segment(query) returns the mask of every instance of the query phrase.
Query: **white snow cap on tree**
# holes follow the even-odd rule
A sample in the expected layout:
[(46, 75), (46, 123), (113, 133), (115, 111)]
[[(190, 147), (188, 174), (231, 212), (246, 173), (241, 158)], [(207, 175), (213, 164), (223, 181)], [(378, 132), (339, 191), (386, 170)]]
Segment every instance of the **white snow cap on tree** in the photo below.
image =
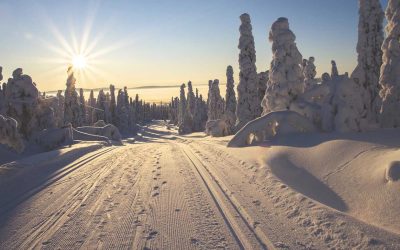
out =
[(388, 21), (386, 28), (387, 37), (385, 39), (382, 46), (383, 56), (383, 63), (381, 69), (380, 82), (379, 82), (382, 88), (379, 95), (382, 97), (382, 101), (380, 122), (382, 127), (400, 127), (400, 101), (399, 103), (400, 96), (400, 44), (399, 40), (400, 34), (400, 1), (396, 0), (389, 0), (386, 12), (386, 17)]
[(233, 70), (232, 66), (228, 65), (226, 72), (227, 80), (226, 90), (225, 101), (226, 102), (224, 115), (224, 119), (228, 126), (229, 126), (230, 132), (233, 132), (236, 120), (236, 110), (237, 102), (235, 94), (234, 85)]
[(380, 108), (380, 101), (379, 92), (380, 86), (379, 84), (380, 68), (382, 64), (382, 49), (381, 49), (384, 37), (383, 32), (383, 22), (384, 14), (379, 0), (359, 0), (359, 13), (358, 36), (357, 50), (358, 56), (358, 64), (350, 77), (361, 87), (363, 100), (366, 111), (367, 119), (371, 122), (377, 122)]
[(208, 121), (213, 120), (221, 119), (224, 111), (223, 108), (224, 104), (222, 98), (220, 94), (219, 85), (219, 81), (220, 80), (216, 79), (212, 82), (211, 88), (209, 93), (209, 97), (210, 99), (208, 103)]
[(245, 13), (240, 16), (241, 24), (239, 29), (240, 33), (240, 38), (238, 47), (240, 51), (239, 58), (239, 66), (240, 70), (239, 77), (239, 83), (237, 88), (238, 94), (238, 98), (236, 112), (237, 119), (236, 124), (238, 130), (248, 122), (259, 116), (261, 108), (258, 99), (258, 88), (256, 62), (256, 54), (253, 34), (252, 33), (252, 27), (249, 14)]
[(267, 89), (262, 104), (264, 114), (274, 111), (285, 110), (289, 109), (291, 102), (297, 98), (297, 96), (303, 92), (303, 78), (301, 66), (302, 62), (302, 56), (298, 50), (295, 41), (296, 37), (289, 28), (289, 23), (287, 18), (282, 17), (273, 23), (269, 35), (269, 39), (272, 43), (273, 60), (272, 60), (271, 64)]

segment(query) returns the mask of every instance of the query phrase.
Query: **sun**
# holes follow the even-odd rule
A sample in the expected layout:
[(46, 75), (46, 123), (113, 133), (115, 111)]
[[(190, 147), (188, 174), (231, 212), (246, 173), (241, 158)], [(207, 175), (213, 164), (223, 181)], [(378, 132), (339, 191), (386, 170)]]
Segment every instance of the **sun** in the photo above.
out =
[(80, 69), (80, 70), (85, 68), (87, 64), (87, 60), (86, 60), (85, 56), (81, 55), (74, 55), (72, 59), (72, 64), (75, 69)]

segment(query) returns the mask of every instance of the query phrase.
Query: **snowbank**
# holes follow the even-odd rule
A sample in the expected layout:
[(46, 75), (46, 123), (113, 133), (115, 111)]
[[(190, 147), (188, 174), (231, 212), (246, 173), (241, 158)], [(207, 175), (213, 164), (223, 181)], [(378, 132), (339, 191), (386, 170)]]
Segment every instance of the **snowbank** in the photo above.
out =
[(281, 135), (293, 133), (306, 132), (316, 131), (317, 130), (311, 121), (306, 118), (298, 113), (293, 111), (278, 111), (269, 113), (246, 124), (243, 128), (238, 131), (228, 144), (228, 147), (240, 147), (248, 145), (254, 142), (261, 142), (267, 139), (269, 139), (277, 135)]

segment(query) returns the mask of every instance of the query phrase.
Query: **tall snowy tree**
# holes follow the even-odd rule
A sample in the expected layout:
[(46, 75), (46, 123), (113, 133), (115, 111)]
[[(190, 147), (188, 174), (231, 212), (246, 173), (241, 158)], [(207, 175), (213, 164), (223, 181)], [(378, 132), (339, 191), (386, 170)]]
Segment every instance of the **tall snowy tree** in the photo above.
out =
[(304, 59), (305, 60), (305, 64), (303, 69), (304, 85), (304, 89), (305, 91), (316, 85), (318, 81), (315, 78), (317, 72), (316, 71), (316, 67), (314, 63), (315, 60), (314, 57), (309, 57), (309, 59), (308, 60)]
[(187, 107), (189, 111), (192, 116), (194, 115), (195, 104), (196, 100), (195, 99), (195, 95), (193, 89), (192, 83), (190, 80), (188, 83), (187, 101)]
[(358, 36), (357, 50), (358, 56), (358, 62), (357, 66), (350, 77), (363, 89), (362, 94), (367, 120), (374, 122), (378, 122), (378, 116), (380, 108), (380, 99), (379, 95), (380, 85), (379, 86), (380, 68), (382, 65), (382, 49), (381, 49), (384, 37), (383, 32), (383, 22), (384, 14), (379, 0), (359, 0), (359, 13)]
[(180, 134), (184, 134), (191, 133), (192, 131), (192, 122), (190, 114), (188, 111), (187, 106), (187, 102), (185, 92), (185, 84), (182, 84), (180, 88), (180, 97), (179, 101), (178, 118), (178, 124), (179, 128), (178, 130)]
[(115, 86), (111, 84), (110, 85), (110, 110), (112, 122), (114, 125), (117, 119), (116, 116), (116, 105), (115, 90)]
[(84, 96), (84, 92), (82, 88), (80, 88), (79, 96), (80, 108), (81, 122), (82, 124), (80, 125), (87, 125), (86, 107), (85, 97)]
[(66, 88), (64, 96), (65, 96), (64, 113), (64, 124), (68, 124), (71, 123), (73, 127), (76, 127), (81, 126), (82, 122), (81, 123), (80, 108), (79, 99), (78, 94), (76, 90), (75, 83), (76, 85), (76, 80), (74, 76), (73, 68), (69, 67), (67, 71), (68, 76), (66, 84)]
[(95, 122), (94, 120), (94, 116), (96, 105), (96, 99), (94, 97), (94, 93), (91, 89), (88, 101), (89, 110), (88, 115), (89, 121), (89, 125), (91, 125)]
[(383, 63), (381, 69), (380, 82), (381, 88), (380, 95), (382, 98), (381, 114), (380, 121), (382, 127), (400, 127), (400, 72), (400, 43), (399, 39), (400, 35), (400, 0), (389, 0), (386, 12), (386, 17), (388, 21), (386, 28), (387, 35), (382, 45), (383, 57), (382, 56)]
[(272, 50), (273, 58), (270, 69), (268, 85), (262, 104), (264, 114), (274, 111), (286, 110), (290, 108), (290, 104), (303, 92), (303, 76), (301, 71), (302, 56), (298, 50), (295, 41), (296, 37), (293, 32), (289, 29), (289, 23), (287, 18), (282, 17), (273, 23), (269, 35), (269, 39), (272, 43)]
[(224, 114), (224, 119), (228, 125), (230, 129), (230, 132), (233, 132), (234, 130), (236, 119), (236, 110), (237, 102), (234, 88), (234, 84), (233, 69), (230, 65), (227, 67), (226, 74), (227, 79), (225, 100), (226, 102)]
[(222, 98), (220, 94), (219, 84), (219, 80), (215, 79), (212, 84), (211, 87), (209, 95), (210, 101), (209, 99), (208, 106), (208, 119), (209, 121), (214, 120), (221, 119), (223, 115), (224, 112), (223, 107), (224, 106)]
[(262, 111), (262, 106), (261, 106), (263, 98), (264, 98), (268, 83), (269, 77), (269, 71), (267, 70), (268, 71), (258, 73), (257, 75), (258, 87), (258, 94), (260, 109), (260, 114), (258, 115), (261, 115)]
[(248, 122), (258, 117), (261, 109), (258, 99), (257, 73), (256, 64), (256, 54), (253, 34), (252, 33), (252, 27), (250, 17), (247, 13), (240, 15), (241, 25), (239, 29), (240, 33), (239, 43), (238, 47), (240, 51), (239, 58), (239, 66), (240, 70), (239, 77), (239, 83), (237, 88), (238, 94), (238, 98), (236, 112), (237, 119), (236, 124), (236, 129), (240, 129), (242, 127)]

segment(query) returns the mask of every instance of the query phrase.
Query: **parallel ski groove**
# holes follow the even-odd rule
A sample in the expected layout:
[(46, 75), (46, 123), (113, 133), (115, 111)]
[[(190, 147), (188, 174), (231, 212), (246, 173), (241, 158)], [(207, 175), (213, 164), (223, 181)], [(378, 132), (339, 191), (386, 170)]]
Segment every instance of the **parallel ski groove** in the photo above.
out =
[[(229, 193), (229, 191), (223, 181), (210, 172), (209, 168), (191, 151), (193, 150), (185, 148), (181, 149), (200, 175), (208, 189), (212, 195), (214, 200), (219, 208), (223, 217), (226, 218), (230, 228), (240, 242), (237, 242), (245, 249), (249, 249), (253, 248), (249, 244), (247, 239), (243, 235), (243, 233), (238, 232), (234, 230), (232, 226), (236, 224), (235, 220), (235, 216), (229, 214), (229, 210), (223, 209), (224, 205), (224, 201), (222, 199), (218, 199), (218, 195), (216, 189), (213, 190), (213, 186), (216, 186), (224, 196), (240, 217), (243, 222), (254, 235), (255, 240), (256, 239), (263, 249), (275, 249), (275, 246), (261, 230), (252, 226), (254, 221), (249, 214), (233, 195)], [(197, 164), (193, 161), (196, 161), (201, 164)], [(207, 178), (212, 181), (206, 181)], [(242, 236), (240, 239), (239, 236)], [(190, 155), (193, 157), (192, 159)]]

